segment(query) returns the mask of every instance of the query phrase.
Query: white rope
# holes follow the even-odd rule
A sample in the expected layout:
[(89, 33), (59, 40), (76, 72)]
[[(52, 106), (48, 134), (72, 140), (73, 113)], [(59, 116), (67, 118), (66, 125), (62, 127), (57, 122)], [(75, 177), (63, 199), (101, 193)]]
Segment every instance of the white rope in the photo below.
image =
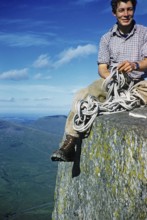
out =
[(75, 108), (76, 106), (76, 113), (73, 119), (73, 127), (76, 131), (80, 132), (84, 132), (88, 130), (91, 126), (96, 117), (99, 115), (109, 114), (118, 112), (122, 112), (127, 110), (131, 110), (136, 107), (140, 105), (140, 101), (139, 96), (136, 92), (137, 91), (133, 92), (133, 89), (134, 81), (131, 81), (129, 85), (126, 86), (126, 79), (124, 75), (123, 74), (119, 74), (117, 68), (113, 67), (111, 71), (111, 72), (110, 76), (106, 78), (103, 84), (103, 88), (107, 93), (106, 101), (103, 103), (99, 102), (94, 96), (89, 95), (86, 100), (82, 100), (77, 102)]

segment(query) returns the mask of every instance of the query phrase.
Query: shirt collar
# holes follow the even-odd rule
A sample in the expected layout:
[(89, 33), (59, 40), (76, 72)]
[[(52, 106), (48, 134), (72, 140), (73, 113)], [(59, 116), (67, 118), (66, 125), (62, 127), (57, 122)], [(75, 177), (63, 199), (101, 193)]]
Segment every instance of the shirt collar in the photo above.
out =
[[(111, 36), (115, 36), (116, 35), (121, 37), (121, 36), (118, 30), (118, 23), (116, 23), (112, 28), (110, 31), (111, 32)], [(137, 31), (137, 26), (135, 20), (133, 20), (134, 26), (130, 33), (127, 35), (129, 36), (133, 34), (134, 34), (135, 31)]]

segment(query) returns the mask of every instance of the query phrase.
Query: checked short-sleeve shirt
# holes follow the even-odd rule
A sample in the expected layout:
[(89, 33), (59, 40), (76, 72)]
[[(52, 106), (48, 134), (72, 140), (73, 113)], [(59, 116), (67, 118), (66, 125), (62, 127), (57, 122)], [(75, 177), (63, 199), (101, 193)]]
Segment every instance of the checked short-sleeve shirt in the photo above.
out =
[[(101, 37), (98, 54), (98, 64), (108, 64), (110, 70), (113, 65), (114, 64), (119, 63), (124, 61), (127, 60), (132, 62), (136, 62), (141, 60), (147, 57), (147, 27), (145, 27), (141, 25), (135, 24), (134, 27), (130, 33), (126, 36), (122, 36), (118, 30), (118, 26), (116, 23), (111, 30)], [(147, 72), (144, 72), (134, 71), (130, 73), (130, 77), (134, 78), (147, 77)]]

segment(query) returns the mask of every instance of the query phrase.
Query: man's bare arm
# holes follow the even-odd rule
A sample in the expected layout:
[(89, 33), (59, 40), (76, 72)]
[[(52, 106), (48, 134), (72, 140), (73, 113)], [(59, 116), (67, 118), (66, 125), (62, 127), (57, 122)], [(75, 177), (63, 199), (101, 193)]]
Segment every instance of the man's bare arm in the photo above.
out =
[(110, 75), (110, 71), (108, 69), (108, 65), (106, 64), (99, 64), (98, 67), (98, 73), (101, 77), (105, 79)]
[(145, 58), (141, 61), (138, 62), (140, 67), (140, 69), (138, 70), (143, 71), (147, 71), (147, 57)]

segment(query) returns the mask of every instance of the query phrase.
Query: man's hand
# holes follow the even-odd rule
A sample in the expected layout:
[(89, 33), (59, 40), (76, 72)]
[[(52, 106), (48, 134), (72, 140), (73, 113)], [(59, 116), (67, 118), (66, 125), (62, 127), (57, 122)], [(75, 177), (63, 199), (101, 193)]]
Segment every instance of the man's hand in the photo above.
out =
[(119, 69), (117, 70), (121, 73), (128, 73), (133, 71), (133, 69), (134, 71), (136, 67), (135, 63), (129, 61), (125, 61), (121, 63), (120, 63), (117, 68)]

